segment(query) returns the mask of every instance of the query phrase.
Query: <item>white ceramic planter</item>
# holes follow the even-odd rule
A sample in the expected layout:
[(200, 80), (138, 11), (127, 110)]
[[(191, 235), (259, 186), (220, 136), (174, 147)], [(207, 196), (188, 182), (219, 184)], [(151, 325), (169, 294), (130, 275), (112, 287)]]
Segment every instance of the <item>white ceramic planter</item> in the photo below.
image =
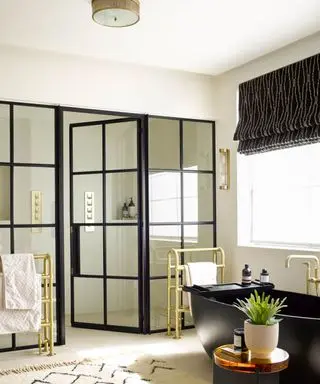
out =
[(251, 352), (251, 357), (262, 358), (269, 358), (271, 354), (278, 344), (279, 330), (279, 323), (272, 325), (253, 325), (247, 319), (244, 323), (244, 330), (245, 342), (247, 347)]

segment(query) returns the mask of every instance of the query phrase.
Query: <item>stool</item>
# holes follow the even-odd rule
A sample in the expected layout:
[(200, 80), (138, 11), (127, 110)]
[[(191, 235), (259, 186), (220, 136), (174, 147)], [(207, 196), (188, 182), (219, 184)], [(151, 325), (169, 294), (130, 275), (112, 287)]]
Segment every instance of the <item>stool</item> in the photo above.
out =
[(213, 384), (279, 384), (279, 372), (287, 368), (289, 361), (289, 355), (284, 349), (276, 348), (273, 352), (269, 359), (265, 359), (251, 358), (251, 352), (238, 352), (234, 351), (233, 344), (228, 344), (216, 348), (213, 354), (214, 362), (214, 366), (213, 370), (214, 376)]

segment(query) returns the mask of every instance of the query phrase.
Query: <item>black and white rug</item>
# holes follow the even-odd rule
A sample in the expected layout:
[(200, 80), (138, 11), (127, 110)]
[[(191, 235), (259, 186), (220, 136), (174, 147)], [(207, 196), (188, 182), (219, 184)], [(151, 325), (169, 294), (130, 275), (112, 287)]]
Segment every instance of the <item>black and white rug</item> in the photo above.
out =
[(158, 357), (149, 355), (147, 356), (125, 355), (124, 356), (108, 357), (91, 360), (85, 360), (77, 362), (61, 362), (36, 366), (31, 366), (5, 371), (0, 371), (0, 384), (81, 384), (147, 384), (151, 383), (158, 384), (203, 384), (203, 381), (189, 375)]

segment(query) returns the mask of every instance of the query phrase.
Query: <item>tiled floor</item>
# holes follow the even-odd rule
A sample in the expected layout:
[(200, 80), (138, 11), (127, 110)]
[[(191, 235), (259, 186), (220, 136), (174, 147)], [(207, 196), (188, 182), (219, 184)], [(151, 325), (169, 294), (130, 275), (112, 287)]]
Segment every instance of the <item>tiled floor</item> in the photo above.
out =
[(67, 345), (55, 348), (56, 356), (39, 356), (36, 350), (28, 350), (5, 353), (0, 353), (0, 370), (5, 369), (19, 367), (26, 365), (50, 363), (56, 361), (62, 361), (80, 359), (87, 357), (95, 357), (123, 352), (129, 352), (139, 350), (146, 354), (157, 354), (165, 357), (167, 361), (171, 362), (181, 369), (194, 375), (197, 371), (197, 376), (209, 384), (212, 382), (212, 367), (211, 362), (197, 337), (194, 330), (190, 330), (184, 331), (184, 335), (181, 340), (176, 340), (169, 337), (162, 333), (150, 335), (140, 335), (82, 329), (66, 327)]

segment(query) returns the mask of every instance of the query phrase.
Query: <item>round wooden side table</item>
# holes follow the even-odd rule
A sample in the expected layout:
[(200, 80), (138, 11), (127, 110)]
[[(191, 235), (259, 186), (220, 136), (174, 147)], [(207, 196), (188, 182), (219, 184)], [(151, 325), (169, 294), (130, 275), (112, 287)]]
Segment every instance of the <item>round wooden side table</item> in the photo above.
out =
[(214, 384), (279, 384), (279, 372), (287, 368), (289, 361), (289, 354), (285, 350), (278, 348), (274, 350), (270, 358), (266, 359), (251, 358), (251, 352), (240, 352), (234, 351), (233, 344), (228, 344), (219, 347), (213, 352), (214, 364)]

